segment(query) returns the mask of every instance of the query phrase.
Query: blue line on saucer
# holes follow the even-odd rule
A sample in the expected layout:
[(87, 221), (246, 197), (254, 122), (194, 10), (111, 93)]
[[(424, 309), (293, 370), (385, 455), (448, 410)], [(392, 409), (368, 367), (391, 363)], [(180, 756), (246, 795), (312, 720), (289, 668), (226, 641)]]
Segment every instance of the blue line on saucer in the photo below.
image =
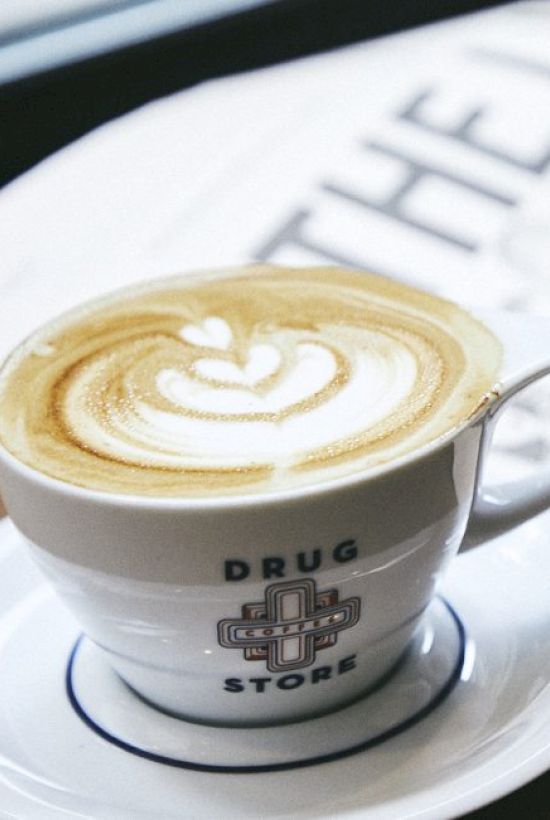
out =
[(459, 681), (464, 666), (466, 641), (466, 631), (461, 619), (447, 600), (441, 599), (452, 617), (458, 633), (459, 645), (456, 662), (448, 679), (432, 700), (407, 719), (374, 737), (345, 749), (334, 752), (299, 760), (271, 764), (227, 766), (223, 765), (213, 765), (180, 760), (156, 754), (136, 747), (117, 737), (112, 735), (100, 726), (84, 711), (75, 694), (72, 677), (75, 659), (84, 636), (79, 637), (70, 654), (66, 674), (66, 693), (73, 709), (86, 725), (106, 741), (124, 750), (142, 758), (169, 766), (197, 771), (230, 774), (241, 774), (275, 772), (311, 766), (334, 761), (368, 750), (405, 731), (421, 721), (437, 708), (448, 696)]

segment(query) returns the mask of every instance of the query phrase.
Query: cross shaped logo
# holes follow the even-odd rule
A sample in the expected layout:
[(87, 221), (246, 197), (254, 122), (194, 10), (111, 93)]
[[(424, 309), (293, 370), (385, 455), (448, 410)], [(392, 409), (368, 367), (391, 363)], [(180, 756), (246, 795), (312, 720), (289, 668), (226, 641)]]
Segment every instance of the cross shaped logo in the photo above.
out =
[(264, 602), (243, 604), (242, 617), (238, 619), (223, 619), (218, 624), (218, 640), (221, 645), (228, 648), (242, 648), (245, 660), (265, 660), (269, 672), (282, 672), (309, 666), (314, 662), (317, 651), (333, 646), (337, 640), (338, 633), (355, 625), (360, 618), (360, 598), (354, 597), (339, 602), (337, 590), (331, 589), (318, 593), (313, 578), (295, 581), (277, 583), (266, 587)]

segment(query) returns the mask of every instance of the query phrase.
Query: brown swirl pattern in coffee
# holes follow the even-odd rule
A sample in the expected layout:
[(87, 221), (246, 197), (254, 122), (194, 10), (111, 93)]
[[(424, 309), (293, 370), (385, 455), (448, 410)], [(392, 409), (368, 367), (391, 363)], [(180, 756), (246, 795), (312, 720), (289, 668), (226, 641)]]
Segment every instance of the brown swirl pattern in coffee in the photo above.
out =
[(257, 266), (177, 277), (123, 291), (75, 311), (33, 335), (7, 361), (0, 380), (0, 438), (5, 447), (26, 464), (63, 481), (103, 491), (160, 496), (188, 496), (264, 492), (320, 482), (371, 468), (431, 441), (468, 418), (495, 382), (500, 360), (500, 344), (486, 327), (455, 305), (375, 275), (330, 268), (297, 269)]

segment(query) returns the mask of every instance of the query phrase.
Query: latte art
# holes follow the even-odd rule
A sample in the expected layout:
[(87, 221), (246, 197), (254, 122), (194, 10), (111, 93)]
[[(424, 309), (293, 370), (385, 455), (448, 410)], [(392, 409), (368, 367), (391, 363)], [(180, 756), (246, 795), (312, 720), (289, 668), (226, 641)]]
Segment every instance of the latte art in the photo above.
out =
[(5, 447), (27, 464), (66, 482), (106, 491), (150, 495), (198, 495), (264, 492), (318, 482), (378, 466), (438, 437), (469, 417), (496, 381), (501, 347), (490, 331), (465, 312), (450, 303), (375, 276), (332, 268), (294, 269), (261, 266), (230, 271), (183, 276), (127, 290), (73, 312), (27, 340), (5, 364), (0, 384), (0, 437)]

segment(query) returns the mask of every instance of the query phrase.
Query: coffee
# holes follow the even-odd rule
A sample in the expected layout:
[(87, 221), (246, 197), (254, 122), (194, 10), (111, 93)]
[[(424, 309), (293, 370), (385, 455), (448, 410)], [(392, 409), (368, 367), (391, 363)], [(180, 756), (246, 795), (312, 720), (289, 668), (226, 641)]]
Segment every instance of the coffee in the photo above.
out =
[(501, 355), (500, 343), (486, 327), (458, 306), (404, 285), (374, 275), (333, 268), (283, 268), (272, 266), (251, 267), (186, 275), (129, 288), (70, 312), (30, 337), (8, 358), (0, 377), (0, 442), (25, 464), (65, 482), (106, 492), (164, 496), (204, 496), (273, 492), (361, 472), (404, 455), (464, 423), (481, 405), (497, 379)]

